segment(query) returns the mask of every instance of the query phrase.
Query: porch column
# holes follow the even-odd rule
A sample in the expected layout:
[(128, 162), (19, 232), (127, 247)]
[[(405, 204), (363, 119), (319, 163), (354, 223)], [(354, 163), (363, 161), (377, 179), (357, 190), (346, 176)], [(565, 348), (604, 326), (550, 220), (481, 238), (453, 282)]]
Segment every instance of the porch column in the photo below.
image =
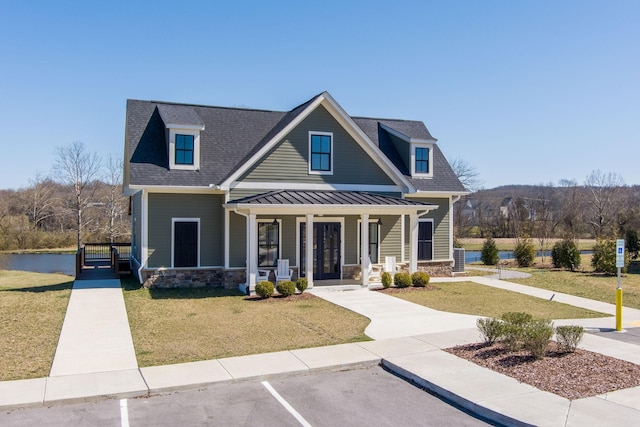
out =
[(410, 237), (410, 260), (409, 264), (410, 274), (417, 271), (418, 245), (418, 238), (419, 234), (418, 232), (419, 228), (418, 215), (416, 214), (410, 214), (410, 225), (409, 229)]
[(246, 242), (247, 252), (247, 263), (246, 267), (247, 271), (246, 275), (247, 279), (247, 284), (251, 293), (255, 292), (255, 287), (256, 283), (258, 258), (257, 257), (257, 227), (256, 214), (248, 214), (247, 238)]
[(308, 288), (313, 288), (313, 243), (313, 222), (314, 214), (306, 214), (306, 222), (305, 231), (306, 235), (305, 239), (306, 243), (305, 254), (306, 264), (305, 269), (306, 269), (305, 273), (308, 283)]
[(361, 247), (361, 283), (362, 287), (368, 287), (369, 283), (369, 271), (370, 263), (368, 251), (369, 245), (368, 225), (369, 221), (369, 214), (363, 213), (361, 216), (361, 243), (360, 241)]

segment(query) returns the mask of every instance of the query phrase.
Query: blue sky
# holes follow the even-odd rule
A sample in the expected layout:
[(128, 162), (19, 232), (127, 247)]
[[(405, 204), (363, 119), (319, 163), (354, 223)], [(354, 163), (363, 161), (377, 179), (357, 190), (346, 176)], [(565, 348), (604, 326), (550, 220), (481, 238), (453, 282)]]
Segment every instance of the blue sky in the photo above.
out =
[(104, 2), (3, 0), (0, 4), (0, 119), (3, 130), (0, 188), (25, 187), (37, 172), (49, 174), (57, 147), (79, 140), (98, 154), (122, 156), (126, 98), (280, 110), (288, 110), (327, 89), (350, 115), (423, 120), (448, 158), (461, 158), (475, 167), (486, 188), (510, 184), (540, 184), (573, 178), (581, 184), (593, 169), (619, 173), (627, 184), (640, 184), (640, 2), (634, 0), (526, 1), (299, 1), (173, 2), (112, 1)]

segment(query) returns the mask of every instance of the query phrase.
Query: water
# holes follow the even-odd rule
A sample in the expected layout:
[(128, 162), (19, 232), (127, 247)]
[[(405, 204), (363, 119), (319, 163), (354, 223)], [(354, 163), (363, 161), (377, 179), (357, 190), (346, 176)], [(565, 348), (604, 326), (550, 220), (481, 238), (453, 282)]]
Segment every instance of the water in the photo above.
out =
[[(465, 264), (481, 261), (481, 251), (465, 251)], [(514, 251), (499, 251), (499, 258), (502, 260), (514, 259)], [(551, 258), (551, 252), (552, 251), (548, 250), (544, 252), (544, 256)], [(581, 251), (581, 255), (592, 254), (592, 251)], [(536, 257), (541, 257), (543, 253), (542, 251), (536, 251)]]
[(75, 254), (0, 254), (0, 270), (17, 270), (44, 273), (60, 273), (75, 276)]

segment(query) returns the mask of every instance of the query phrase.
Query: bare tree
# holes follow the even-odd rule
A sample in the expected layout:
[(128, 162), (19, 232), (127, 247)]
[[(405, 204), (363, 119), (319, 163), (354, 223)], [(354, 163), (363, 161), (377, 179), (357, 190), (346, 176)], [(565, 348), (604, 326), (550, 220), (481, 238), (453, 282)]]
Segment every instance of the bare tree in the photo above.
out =
[(617, 212), (622, 206), (621, 193), (620, 189), (624, 186), (624, 181), (621, 176), (614, 172), (604, 173), (599, 170), (595, 170), (590, 173), (585, 182), (585, 186), (588, 191), (589, 197), (589, 203), (586, 204), (585, 215), (585, 222), (592, 227), (595, 237), (600, 238), (615, 234), (614, 225), (617, 216)]
[(483, 183), (479, 179), (477, 170), (463, 159), (461, 158), (455, 158), (451, 160), (450, 164), (454, 172), (467, 191), (474, 192), (480, 189)]
[(115, 239), (128, 234), (128, 228), (126, 223), (127, 205), (127, 198), (122, 195), (122, 183), (123, 161), (118, 159), (113, 156), (108, 156), (105, 166), (104, 182), (108, 187), (108, 191), (104, 198), (104, 206), (107, 216), (107, 223), (105, 229), (107, 235), (110, 243), (114, 243)]
[(57, 159), (54, 168), (56, 178), (72, 187), (71, 209), (75, 212), (77, 235), (77, 240), (78, 250), (82, 245), (83, 210), (87, 207), (91, 201), (95, 187), (90, 188), (90, 184), (92, 183), (99, 173), (101, 168), (101, 159), (97, 154), (88, 152), (82, 142), (75, 142), (66, 146), (56, 148)]
[(561, 179), (559, 185), (562, 189), (562, 193), (564, 196), (564, 201), (561, 205), (560, 209), (558, 213), (557, 223), (562, 229), (563, 238), (568, 238), (574, 240), (578, 239), (583, 229), (582, 213), (583, 205), (583, 192), (574, 180)]
[(55, 196), (56, 188), (56, 184), (49, 178), (42, 175), (41, 173), (37, 172), (34, 178), (30, 180), (31, 186), (23, 194), (25, 206), (29, 220), (32, 223), (34, 230), (38, 230), (43, 224), (47, 220), (55, 215), (55, 208), (56, 200)]

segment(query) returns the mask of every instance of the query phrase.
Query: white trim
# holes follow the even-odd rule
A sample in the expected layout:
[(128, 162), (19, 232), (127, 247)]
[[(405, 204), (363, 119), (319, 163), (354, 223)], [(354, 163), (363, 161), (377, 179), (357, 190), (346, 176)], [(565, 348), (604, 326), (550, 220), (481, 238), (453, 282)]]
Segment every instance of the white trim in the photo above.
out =
[[(228, 209), (224, 209), (224, 268), (228, 269), (230, 265), (230, 212)], [(224, 199), (224, 203), (228, 202), (229, 195), (230, 194), (226, 193)]]
[(176, 123), (169, 123), (164, 126), (168, 129), (179, 129), (184, 130), (201, 131), (205, 130), (205, 126), (203, 125), (188, 125)]
[(149, 209), (148, 202), (148, 192), (142, 189), (141, 212), (141, 245), (142, 243), (141, 252), (141, 268), (143, 267), (148, 268), (148, 244), (149, 246), (148, 237), (148, 213)]
[[(333, 175), (334, 167), (334, 138), (332, 132), (312, 131), (308, 131), (308, 174), (313, 175)], [(312, 169), (312, 136), (330, 136), (330, 150), (329, 154), (330, 158), (330, 167), (328, 171), (322, 170), (316, 170)]]
[(200, 262), (201, 248), (201, 229), (200, 218), (190, 218), (172, 217), (171, 222), (171, 269), (176, 268), (175, 265), (175, 222), (197, 222), (197, 265), (190, 267), (183, 267), (186, 268), (200, 268), (201, 266)]
[(424, 214), (439, 207), (438, 205), (425, 206), (405, 205), (400, 206), (396, 205), (321, 205), (310, 204), (290, 205), (260, 205), (247, 203), (239, 204), (230, 203), (222, 206), (226, 209), (232, 209), (246, 213), (252, 213), (266, 215), (304, 215), (309, 212), (316, 214), (333, 215), (359, 215), (365, 210), (372, 215), (394, 215), (417, 213)]
[(454, 220), (453, 209), (453, 205), (455, 202), (453, 201), (453, 197), (449, 197), (449, 208), (448, 212), (449, 216), (449, 258), (453, 259), (453, 252), (454, 232), (453, 226)]
[(239, 180), (243, 175), (261, 159), (278, 143), (290, 132), (294, 129), (321, 104), (323, 105), (354, 139), (373, 159), (387, 174), (393, 181), (404, 188), (403, 192), (415, 192), (415, 188), (406, 178), (356, 124), (327, 92), (324, 92), (312, 102), (293, 120), (279, 132), (259, 150), (247, 161), (238, 168), (235, 173), (228, 177), (222, 185), (228, 185)]
[[(170, 170), (200, 170), (200, 134), (199, 130), (193, 130), (182, 127), (171, 128), (167, 126), (169, 130), (169, 166)], [(175, 154), (176, 146), (175, 141), (176, 135), (189, 135), (194, 137), (193, 164), (176, 164), (175, 159)]]
[(406, 229), (405, 218), (405, 214), (401, 215), (401, 237), (401, 262), (406, 262), (406, 256), (405, 252), (406, 252), (405, 248), (406, 244)]
[(401, 186), (387, 185), (342, 184), (330, 184), (324, 183), (320, 184), (306, 183), (276, 182), (235, 182), (230, 185), (230, 189), (245, 189), (268, 190), (297, 190), (320, 191), (329, 191), (333, 190), (340, 191), (378, 192), (392, 192), (403, 193), (403, 189)]
[[(265, 223), (272, 224), (275, 219), (278, 224), (278, 244), (276, 261), (281, 258), (282, 250), (282, 219), (271, 218), (271, 219), (264, 218), (256, 219), (257, 227), (256, 240), (254, 243), (256, 246), (256, 254), (259, 255), (259, 246), (258, 242), (259, 236), (259, 227), (261, 223)], [(258, 269), (276, 268), (278, 266), (260, 266), (258, 261), (257, 263)]]
[(418, 262), (425, 261), (435, 261), (437, 260), (435, 256), (435, 226), (434, 219), (432, 218), (419, 218), (418, 221), (418, 234), (416, 242), (416, 249), (418, 245), (419, 235), (419, 223), (423, 223), (427, 222), (431, 223), (431, 227), (432, 231), (431, 236), (432, 234), (431, 245), (432, 259), (428, 260), (423, 260), (417, 259)]
[[(433, 168), (433, 144), (427, 143), (422, 143), (418, 144), (412, 142), (410, 152), (411, 174), (412, 178), (432, 178), (434, 173)], [(426, 148), (429, 150), (428, 161), (428, 173), (419, 173), (415, 171), (416, 161), (416, 148)]]
[[(300, 223), (306, 223), (306, 215), (313, 215), (313, 226), (317, 223), (332, 223), (336, 222), (340, 223), (340, 279), (342, 279), (345, 253), (345, 217), (329, 217), (319, 216), (307, 213), (303, 216), (296, 217), (296, 263), (299, 271), (301, 271), (300, 249), (301, 251), (300, 242)], [(307, 262), (307, 270), (309, 265), (314, 265)], [(309, 248), (308, 243), (306, 248)], [(312, 278), (307, 280), (311, 281)]]
[(418, 190), (417, 192), (405, 195), (405, 198), (417, 198), (440, 197), (459, 196), (464, 196), (472, 193), (465, 191), (461, 192), (449, 191), (426, 191)]
[(381, 128), (393, 135), (401, 139), (406, 142), (411, 143), (432, 143), (437, 142), (437, 138), (426, 139), (416, 138), (410, 137), (384, 124), (380, 123)]
[[(378, 223), (381, 218), (369, 218), (368, 223), (376, 223), (378, 228), (378, 232), (377, 239), (378, 237), (377, 246), (377, 260), (378, 260), (376, 264), (380, 264), (380, 245), (381, 247), (380, 230), (381, 226)], [(357, 259), (361, 261), (361, 225), (362, 219), (358, 217), (357, 224), (357, 240), (358, 244), (357, 249)], [(369, 246), (371, 243), (370, 238), (369, 240)]]

